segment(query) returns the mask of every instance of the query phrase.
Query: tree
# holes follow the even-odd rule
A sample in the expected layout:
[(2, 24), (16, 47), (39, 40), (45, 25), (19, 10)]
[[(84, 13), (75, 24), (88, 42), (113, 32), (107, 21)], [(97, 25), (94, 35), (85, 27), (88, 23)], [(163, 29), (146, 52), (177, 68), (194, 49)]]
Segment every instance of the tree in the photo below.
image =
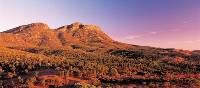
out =
[(71, 65), (69, 68), (69, 75), (72, 76), (73, 74), (73, 67)]
[(56, 87), (60, 87), (62, 84), (62, 79), (57, 77), (55, 79), (55, 85)]
[(114, 76), (118, 74), (118, 72), (116, 68), (111, 68), (113, 67), (109, 68), (109, 74), (112, 76)]
[(18, 75), (17, 79), (19, 83), (23, 83), (25, 81), (19, 76)]
[(13, 78), (14, 74), (10, 72), (8, 72), (6, 76), (8, 77), (6, 78)]
[(46, 84), (45, 79), (42, 79), (40, 82), (41, 86), (45, 88)]
[(33, 76), (38, 77), (39, 72), (38, 71), (34, 71)]
[(28, 88), (34, 88), (34, 83), (36, 82), (36, 78), (34, 77), (32, 77), (26, 80), (26, 84), (28, 85)]
[(81, 71), (77, 68), (75, 70), (74, 68), (73, 75), (74, 76), (82, 77), (82, 75)]
[(29, 88), (34, 88), (34, 84), (32, 82), (28, 81), (26, 82), (28, 87)]
[(29, 71), (26, 69), (24, 71), (25, 74), (28, 74)]
[(0, 88), (3, 88), (3, 80), (0, 80)]
[(12, 88), (15, 84), (15, 83), (12, 79), (12, 81), (10, 81), (10, 85)]
[(60, 77), (64, 77), (65, 76), (65, 72), (64, 71), (60, 71), (59, 74)]
[(68, 79), (66, 78), (69, 77), (70, 72), (68, 71), (70, 70), (68, 70), (64, 72), (64, 79)]

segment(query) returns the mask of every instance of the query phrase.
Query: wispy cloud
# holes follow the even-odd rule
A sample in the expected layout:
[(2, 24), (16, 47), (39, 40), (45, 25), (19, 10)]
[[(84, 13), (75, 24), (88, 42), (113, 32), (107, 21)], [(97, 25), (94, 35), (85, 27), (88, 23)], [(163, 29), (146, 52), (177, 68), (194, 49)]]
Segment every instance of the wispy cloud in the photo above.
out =
[(189, 20), (184, 20), (183, 23), (186, 24), (192, 22), (192, 20), (188, 19)]
[(200, 42), (200, 40), (195, 40), (198, 42)]
[(191, 44), (195, 42), (193, 41), (183, 41), (183, 43), (187, 44)]
[(174, 29), (169, 30), (169, 31), (173, 32), (177, 32), (182, 30), (178, 28)]
[(189, 21), (183, 21), (184, 24), (191, 22)]
[(199, 43), (200, 41), (200, 40), (189, 40), (188, 41), (184, 41), (182, 42), (186, 44)]
[(126, 40), (130, 40), (142, 37), (138, 35), (129, 35), (125, 37)]
[(155, 45), (159, 43), (154, 42), (148, 42), (145, 44), (150, 45)]
[(153, 31), (149, 33), (152, 34), (154, 34), (152, 35), (159, 33), (154, 31)]

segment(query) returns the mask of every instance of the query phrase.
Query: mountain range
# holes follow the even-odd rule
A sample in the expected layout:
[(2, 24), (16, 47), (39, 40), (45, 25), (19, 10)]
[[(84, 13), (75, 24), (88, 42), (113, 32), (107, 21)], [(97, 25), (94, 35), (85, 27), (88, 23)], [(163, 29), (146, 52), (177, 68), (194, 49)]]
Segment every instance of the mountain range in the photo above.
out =
[[(151, 87), (151, 84), (163, 83), (160, 88), (164, 87), (164, 82), (168, 82), (172, 85), (181, 86), (187, 86), (183, 88), (190, 88), (191, 85), (198, 86), (193, 88), (199, 88), (199, 81), (196, 80), (200, 78), (199, 76), (200, 70), (200, 51), (198, 50), (192, 51), (179, 49), (169, 48), (161, 48), (128, 44), (117, 41), (114, 40), (105, 33), (104, 33), (100, 27), (93, 25), (86, 25), (78, 22), (63, 26), (55, 29), (51, 29), (47, 24), (41, 23), (34, 23), (17, 27), (6, 31), (0, 32), (0, 86), (7, 88), (52, 88), (49, 86), (56, 86), (56, 88), (59, 86), (65, 88), (75, 88), (72, 86), (77, 86), (77, 83), (87, 83), (87, 85), (100, 86), (104, 86), (103, 83), (126, 83), (125, 85), (129, 83), (134, 83)], [(85, 88), (85, 84), (80, 84), (84, 85)]]
[(34, 23), (26, 25), (24, 25), (5, 31), (0, 33), (0, 46), (16, 48), (62, 48), (69, 48), (69, 46), (92, 47), (114, 47), (119, 48), (122, 43), (112, 40), (111, 38), (102, 31), (100, 27), (92, 25), (84, 25), (78, 22), (77, 22), (70, 25), (66, 25), (58, 28), (56, 29), (52, 29), (48, 27), (49, 26), (43, 23)]
[(56, 50), (69, 50), (78, 49), (86, 53), (89, 52), (108, 54), (120, 56), (124, 56), (132, 58), (136, 56), (137, 57), (145, 56), (156, 57), (160, 55), (165, 56), (173, 56), (173, 54), (176, 54), (182, 56), (190, 56), (194, 53), (197, 54), (197, 51), (192, 52), (192, 51), (185, 50), (171, 49), (158, 48), (146, 46), (133, 45), (119, 42), (114, 40), (101, 30), (101, 28), (97, 26), (93, 25), (86, 25), (79, 22), (78, 22), (63, 26), (55, 29), (51, 29), (47, 24), (43, 23), (34, 23), (26, 25), (24, 25), (8, 30), (4, 31), (0, 33), (0, 45), (1, 47), (11, 49), (18, 50), (26, 52), (30, 52), (32, 53), (38, 51), (36, 52), (41, 52), (41, 50), (47, 50), (51, 51)]

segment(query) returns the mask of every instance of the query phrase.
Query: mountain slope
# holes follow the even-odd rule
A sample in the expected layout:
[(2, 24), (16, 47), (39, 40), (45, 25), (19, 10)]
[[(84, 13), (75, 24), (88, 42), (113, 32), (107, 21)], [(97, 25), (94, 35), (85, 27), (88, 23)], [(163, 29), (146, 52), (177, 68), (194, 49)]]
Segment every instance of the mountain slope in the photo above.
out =
[(49, 28), (48, 25), (47, 25), (43, 23), (31, 23), (33, 24), (24, 25), (5, 31), (1, 33), (0, 42), (1, 46), (12, 47), (18, 46), (23, 47), (34, 47), (53, 48), (64, 48), (68, 46), (74, 45), (78, 45), (82, 46), (86, 45), (88, 46), (94, 44), (111, 45), (113, 41), (110, 37), (103, 32), (101, 30), (99, 27), (92, 25), (84, 25), (80, 23), (74, 23), (70, 25), (63, 26), (54, 30)]
[[(6, 31), (0, 33), (0, 79), (3, 80), (3, 86), (6, 88), (13, 88), (23, 86), (29, 87), (38, 86), (42, 88), (50, 86), (53, 87), (55, 84), (58, 88), (58, 84), (63, 84), (64, 88), (66, 88), (64, 84), (60, 82), (64, 82), (71, 83), (72, 80), (64, 79), (66, 78), (73, 77), (83, 79), (91, 80), (91, 84), (98, 85), (105, 83), (137, 83), (137, 85), (140, 83), (149, 85), (153, 83), (158, 83), (171, 82), (174, 84), (180, 83), (187, 84), (189, 88), (192, 84), (191, 82), (199, 79), (200, 69), (200, 58), (199, 51), (195, 51), (193, 52), (184, 50), (174, 49), (167, 49), (127, 44), (119, 42), (113, 40), (107, 35), (98, 27), (93, 25), (86, 25), (79, 23), (74, 23), (70, 25), (67, 25), (54, 29), (49, 28), (46, 24), (42, 23), (35, 23), (31, 24), (25, 25)], [(39, 79), (47, 76), (47, 79)], [(60, 78), (66, 81), (59, 81)], [(52, 80), (51, 82), (47, 80)]]
[(187, 57), (193, 54), (191, 53), (193, 52), (188, 51), (172, 49), (167, 49), (157, 48), (145, 46), (140, 46), (128, 44), (123, 43), (112, 40), (109, 36), (102, 31), (100, 27), (93, 25), (85, 25), (81, 23), (77, 22), (69, 25), (67, 25), (54, 29), (49, 28), (47, 24), (41, 23), (34, 23), (17, 27), (0, 33), (0, 46), (14, 49), (18, 49), (28, 51), (32, 51), (42, 52), (46, 50), (54, 51), (55, 50), (64, 50), (79, 49), (85, 52), (89, 52), (104, 53), (108, 53), (112, 55), (129, 57), (133, 58), (137, 56), (142, 57), (157, 57), (170, 56), (168, 57), (175, 56), (182, 56)]
[[(59, 41), (56, 36), (57, 34), (53, 31), (55, 30), (50, 30), (50, 29), (46, 24), (40, 23), (34, 23), (32, 24), (24, 25), (7, 31), (3, 32), (4, 33), (13, 34), (13, 37), (21, 38), (23, 41), (24, 42), (29, 44), (27, 45), (33, 45), (35, 47), (51, 47), (51, 48), (53, 47), (58, 48), (56, 47), (61, 47), (61, 44), (60, 46)], [(20, 44), (19, 42), (18, 44)]]

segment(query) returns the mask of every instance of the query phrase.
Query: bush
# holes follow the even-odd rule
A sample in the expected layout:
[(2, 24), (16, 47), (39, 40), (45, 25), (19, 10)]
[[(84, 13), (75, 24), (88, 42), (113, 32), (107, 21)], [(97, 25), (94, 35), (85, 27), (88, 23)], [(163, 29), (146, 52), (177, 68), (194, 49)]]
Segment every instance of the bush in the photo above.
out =
[(112, 76), (114, 76), (118, 74), (118, 72), (116, 68), (110, 68), (109, 70), (109, 74)]
[(85, 83), (76, 83), (71, 87), (74, 88), (96, 88), (96, 86)]

